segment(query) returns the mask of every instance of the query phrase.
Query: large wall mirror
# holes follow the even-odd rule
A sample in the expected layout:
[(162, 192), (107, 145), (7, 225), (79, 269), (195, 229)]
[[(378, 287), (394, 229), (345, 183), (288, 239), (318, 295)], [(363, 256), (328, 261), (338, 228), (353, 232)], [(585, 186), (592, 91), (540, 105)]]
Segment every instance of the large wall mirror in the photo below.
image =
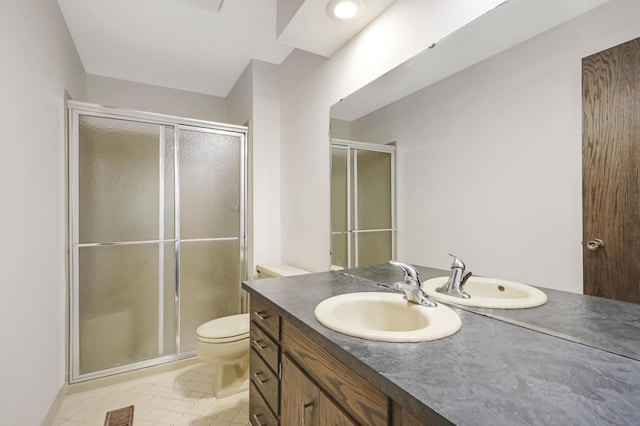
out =
[[(640, 2), (632, 0), (552, 1), (511, 0), (490, 12), (331, 107), (331, 137), (381, 144), (396, 141), (397, 259), (442, 270), (449, 269), (449, 252), (460, 256), (474, 274), (518, 281), (548, 289), (550, 302), (537, 310), (523, 310), (506, 313), (482, 309), (478, 312), (640, 360), (640, 304), (582, 296), (584, 283), (583, 262), (592, 253), (583, 234), (583, 59), (639, 37)], [(633, 260), (635, 267), (629, 267), (634, 285), (626, 286), (632, 302), (640, 292), (640, 262)], [(626, 232), (639, 232), (640, 225), (636, 219), (625, 222)], [(626, 245), (627, 251), (637, 256), (638, 249)], [(640, 129), (636, 128), (636, 142), (640, 144)], [(640, 194), (627, 194), (637, 202)], [(565, 311), (564, 319), (552, 314)]]

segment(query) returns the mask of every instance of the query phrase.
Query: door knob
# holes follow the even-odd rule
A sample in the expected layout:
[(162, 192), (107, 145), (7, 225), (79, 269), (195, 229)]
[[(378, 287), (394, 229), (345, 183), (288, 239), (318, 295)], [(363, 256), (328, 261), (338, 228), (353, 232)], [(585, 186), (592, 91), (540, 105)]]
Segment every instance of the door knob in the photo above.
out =
[(604, 247), (604, 242), (600, 239), (593, 239), (595, 240), (590, 240), (587, 244), (587, 249), (591, 251), (595, 251), (600, 249), (600, 248)]

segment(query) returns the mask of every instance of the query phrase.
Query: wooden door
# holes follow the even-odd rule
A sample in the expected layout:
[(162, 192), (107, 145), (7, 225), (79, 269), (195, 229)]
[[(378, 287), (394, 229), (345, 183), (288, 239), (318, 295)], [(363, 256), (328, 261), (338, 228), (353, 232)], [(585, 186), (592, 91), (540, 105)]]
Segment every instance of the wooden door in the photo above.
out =
[(584, 293), (591, 295), (632, 302), (640, 304), (640, 67), (640, 39), (636, 39), (583, 59), (582, 65), (583, 87), (583, 241)]

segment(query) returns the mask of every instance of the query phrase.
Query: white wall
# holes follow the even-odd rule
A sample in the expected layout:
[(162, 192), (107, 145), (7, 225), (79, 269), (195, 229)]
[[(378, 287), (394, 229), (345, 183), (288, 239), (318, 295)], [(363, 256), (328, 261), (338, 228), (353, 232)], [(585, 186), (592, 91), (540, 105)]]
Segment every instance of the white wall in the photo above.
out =
[(245, 69), (232, 88), (226, 99), (227, 117), (230, 124), (245, 125), (252, 119), (253, 101), (252, 90), (253, 92), (253, 68), (251, 62)]
[(605, 5), (352, 123), (352, 136), (356, 139), (382, 143), (394, 140), (398, 142), (398, 196), (399, 258), (412, 263), (448, 268), (451, 262), (446, 253), (455, 253), (465, 260), (469, 269), (479, 275), (496, 276), (574, 292), (582, 292), (581, 131), (581, 58), (640, 36), (637, 18), (640, 14), (640, 1), (616, 0)]
[(251, 269), (255, 271), (255, 264), (276, 263), (281, 262), (281, 228), (280, 224), (281, 210), (280, 182), (281, 178), (280, 167), (281, 150), (280, 145), (280, 97), (279, 70), (278, 66), (253, 59), (253, 118), (252, 123), (253, 157), (253, 252), (254, 264)]
[(339, 139), (352, 140), (351, 129), (351, 121), (342, 120), (334, 118), (330, 118), (330, 135), (332, 139)]
[(282, 158), (282, 250), (283, 261), (311, 271), (327, 270), (330, 266), (329, 149), (329, 109), (332, 104), (461, 27), (502, 2), (498, 0), (477, 1), (470, 5), (468, 1), (458, 0), (400, 0), (395, 3), (316, 71), (305, 78), (283, 96), (281, 106)]
[(249, 254), (249, 279), (254, 278), (255, 264), (276, 263), (281, 262), (280, 229), (280, 114), (279, 97), (280, 91), (278, 66), (256, 60), (252, 60), (234, 86), (227, 99), (228, 114), (233, 123), (243, 125), (249, 122), (251, 127), (251, 149), (250, 180), (251, 206), (249, 210), (249, 230), (252, 235), (253, 250)]
[(84, 98), (84, 71), (55, 0), (25, 0), (20, 1), (4, 1), (0, 3), (0, 51), (3, 57), (0, 72), (0, 116), (3, 122), (2, 153), (0, 160), (1, 231), (0, 266), (2, 273), (2, 296), (0, 300), (0, 321), (2, 333), (2, 351), (0, 355), (0, 413), (5, 424), (36, 425), (42, 423), (65, 380), (65, 181), (64, 92), (67, 88), (73, 98)]
[[(253, 250), (250, 254), (249, 265), (251, 279), (257, 264), (281, 263), (281, 163), (280, 104), (281, 94), (286, 92), (296, 80), (300, 80), (324, 63), (327, 58), (295, 49), (280, 66), (253, 59), (234, 86), (227, 99), (229, 117), (233, 118), (238, 125), (251, 121), (252, 157), (251, 178), (252, 207), (249, 211), (253, 245)], [(243, 116), (245, 121), (237, 121)]]
[(151, 85), (89, 74), (86, 77), (86, 101), (102, 105), (157, 113), (218, 122), (226, 122), (226, 98)]

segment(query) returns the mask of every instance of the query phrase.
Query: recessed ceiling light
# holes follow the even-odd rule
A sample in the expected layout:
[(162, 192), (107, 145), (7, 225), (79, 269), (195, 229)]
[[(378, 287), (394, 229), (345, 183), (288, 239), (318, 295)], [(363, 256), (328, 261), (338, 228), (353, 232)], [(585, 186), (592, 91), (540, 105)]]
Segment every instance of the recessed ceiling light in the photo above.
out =
[(333, 18), (344, 20), (351, 19), (355, 18), (359, 16), (363, 13), (365, 6), (363, 0), (332, 0), (328, 2), (326, 9), (327, 13)]

